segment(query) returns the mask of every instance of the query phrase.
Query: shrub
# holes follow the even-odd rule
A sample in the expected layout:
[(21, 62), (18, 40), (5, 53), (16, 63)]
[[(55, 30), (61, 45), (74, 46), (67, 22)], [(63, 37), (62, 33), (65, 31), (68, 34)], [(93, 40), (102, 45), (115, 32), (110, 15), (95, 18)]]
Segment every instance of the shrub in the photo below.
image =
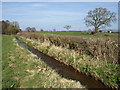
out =
[(93, 35), (96, 33), (93, 31), (90, 33)]

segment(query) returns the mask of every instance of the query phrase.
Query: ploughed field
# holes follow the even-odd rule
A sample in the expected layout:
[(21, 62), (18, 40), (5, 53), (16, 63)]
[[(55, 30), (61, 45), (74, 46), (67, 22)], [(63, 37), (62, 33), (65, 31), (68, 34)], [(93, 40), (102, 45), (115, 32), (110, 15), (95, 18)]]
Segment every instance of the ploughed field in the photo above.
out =
[[(119, 72), (118, 55), (118, 40), (116, 35), (110, 34), (110, 35), (114, 35), (112, 36), (105, 36), (101, 33), (104, 37), (98, 38), (98, 36), (87, 37), (85, 36), (75, 36), (61, 35), (49, 34), (45, 32), (39, 33), (22, 32), (17, 35), (20, 39), (20, 40), (25, 42), (30, 45), (42, 52), (48, 54), (48, 55), (53, 57), (58, 60), (65, 63), (65, 64), (73, 66), (75, 68), (80, 71), (84, 72), (93, 76), (97, 79), (99, 79), (104, 83), (107, 85), (109, 85), (118, 88), (119, 86), (120, 78), (118, 72)], [(115, 38), (111, 38), (114, 36), (115, 35)], [(53, 33), (55, 33), (54, 31)]]

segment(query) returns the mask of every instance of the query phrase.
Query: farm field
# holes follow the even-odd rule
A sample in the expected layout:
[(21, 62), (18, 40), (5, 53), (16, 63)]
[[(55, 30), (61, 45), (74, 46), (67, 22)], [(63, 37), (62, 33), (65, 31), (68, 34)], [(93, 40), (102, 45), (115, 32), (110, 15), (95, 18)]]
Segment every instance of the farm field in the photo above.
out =
[(63, 89), (61, 88), (70, 89), (76, 88), (88, 90), (94, 88), (109, 89), (113, 89), (118, 90), (120, 87), (120, 63), (119, 58), (120, 54), (119, 41), (119, 20), (118, 5), (120, 3), (116, 2), (70, 2), (72, 1), (64, 2), (56, 2), (52, 1), (48, 2), (35, 2), (37, 1), (31, 2), (9, 2), (7, 0), (0, 3), (0, 7), (2, 11), (2, 18), (0, 21), (0, 27), (1, 31), (0, 38), (1, 42), (0, 51), (1, 55), (0, 56), (0, 80), (1, 78), (0, 84), (3, 89), (26, 89), (33, 88), (42, 89), (46, 88), (51, 89)]
[[(107, 85), (114, 86), (114, 87), (118, 87), (120, 78), (118, 75), (119, 69), (118, 70), (119, 65), (115, 63), (118, 61), (114, 62), (113, 60), (110, 64), (109, 59), (108, 61), (104, 60), (97, 60), (90, 57), (89, 55), (83, 54), (80, 55), (79, 53), (74, 50), (75, 48), (68, 49), (68, 48), (64, 46), (65, 47), (60, 47), (62, 46), (57, 44), (59, 44), (59, 41), (60, 37), (56, 42), (58, 43), (54, 43), (54, 42), (52, 44), (48, 41), (52, 39), (47, 40), (46, 38), (48, 35), (49, 34), (44, 35), (44, 40), (43, 37), (42, 38), (41, 34), (32, 33), (26, 34), (27, 33), (22, 33), (18, 36), (21, 37), (21, 40), (29, 44), (35, 48), (43, 52), (48, 54), (48, 55), (52, 56), (57, 59), (63, 62), (68, 65), (71, 65), (77, 69), (86, 73), (89, 74), (93, 75), (95, 78), (99, 79)], [(53, 40), (54, 41), (57, 39), (52, 38)], [(56, 35), (55, 38), (57, 38)], [(109, 45), (110, 44), (106, 43), (107, 44)], [(103, 40), (102, 43), (103, 45)], [(100, 50), (102, 49), (101, 47)], [(99, 42), (101, 42), (100, 40)], [(105, 46), (104, 48), (106, 48)], [(53, 36), (54, 38), (54, 35)], [(114, 48), (113, 49), (114, 51)]]
[(98, 33), (95, 35), (90, 34), (90, 32), (88, 31), (84, 32), (86, 31), (82, 32), (84, 31), (40, 31), (36, 33), (46, 33), (51, 34), (64, 35), (77, 36), (79, 36), (91, 38), (114, 38), (112, 39), (117, 38), (118, 38), (118, 33), (108, 33), (106, 32)]
[(18, 44), (14, 36), (4, 35), (2, 36), (3, 40), (2, 47), (3, 45), (2, 54), (2, 60), (3, 58), (2, 65), (2, 81), (3, 79), (2, 86), (4, 88), (86, 88), (83, 86), (78, 82), (71, 80), (66, 79), (59, 76), (54, 70), (49, 67), (40, 59), (35, 55), (30, 52), (26, 49), (25, 49), (18, 45)]

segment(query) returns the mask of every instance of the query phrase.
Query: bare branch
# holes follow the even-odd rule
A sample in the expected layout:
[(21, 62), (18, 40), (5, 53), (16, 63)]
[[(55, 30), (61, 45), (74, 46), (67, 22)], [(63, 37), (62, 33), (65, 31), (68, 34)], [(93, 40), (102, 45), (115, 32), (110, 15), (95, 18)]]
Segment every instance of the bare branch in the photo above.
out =
[(96, 32), (99, 30), (97, 29), (100, 29), (102, 27), (107, 27), (105, 26), (110, 27), (111, 26), (111, 22), (113, 22), (113, 23), (117, 20), (116, 17), (116, 13), (115, 12), (111, 12), (109, 11), (105, 8), (97, 8), (94, 10), (90, 10), (88, 13), (88, 14), (84, 20), (85, 20), (86, 26), (89, 26), (87, 27), (92, 26), (94, 27)]

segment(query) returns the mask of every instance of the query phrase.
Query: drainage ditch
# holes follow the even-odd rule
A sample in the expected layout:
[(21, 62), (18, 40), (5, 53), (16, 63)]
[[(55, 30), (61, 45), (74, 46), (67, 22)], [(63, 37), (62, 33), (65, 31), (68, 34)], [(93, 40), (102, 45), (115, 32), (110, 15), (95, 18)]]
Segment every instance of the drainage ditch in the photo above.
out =
[(55, 70), (58, 74), (64, 78), (69, 79), (75, 80), (80, 82), (81, 84), (86, 86), (88, 88), (112, 88), (110, 89), (115, 88), (110, 86), (104, 84), (104, 83), (101, 82), (103, 81), (94, 78), (93, 76), (89, 75), (87, 75), (83, 72), (77, 70), (71, 66), (69, 64), (69, 66), (60, 61), (55, 59), (55, 58), (48, 55), (44, 53), (43, 53), (40, 51), (27, 44), (26, 43), (19, 40), (20, 39), (16, 37), (17, 42), (23, 47), (26, 49), (27, 49), (31, 52), (36, 55), (40, 58), (50, 67)]

